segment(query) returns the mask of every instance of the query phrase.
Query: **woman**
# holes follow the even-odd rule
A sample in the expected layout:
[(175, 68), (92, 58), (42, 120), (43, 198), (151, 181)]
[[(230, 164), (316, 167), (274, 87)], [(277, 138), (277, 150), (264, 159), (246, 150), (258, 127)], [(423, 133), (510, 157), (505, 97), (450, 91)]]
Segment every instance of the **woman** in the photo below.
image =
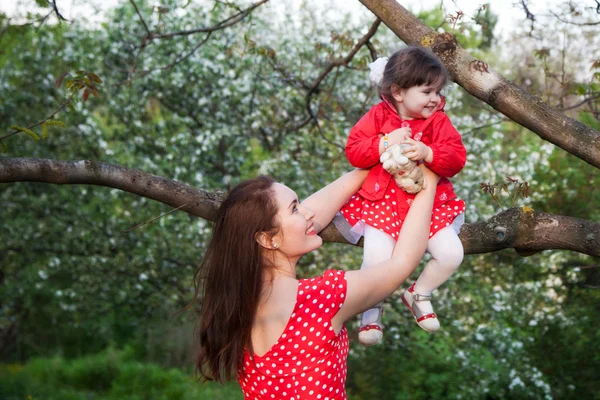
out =
[(427, 187), (417, 195), (406, 218), (391, 259), (367, 269), (347, 272), (329, 270), (317, 278), (296, 280), (295, 266), (301, 256), (318, 248), (323, 243), (317, 233), (327, 226), (339, 209), (360, 187), (368, 171), (356, 170), (346, 174), (300, 203), (295, 193), (289, 188), (266, 177), (261, 177), (241, 183), (231, 191), (221, 205), (215, 223), (213, 235), (197, 274), (197, 293), (202, 291), (202, 305), (197, 333), (200, 351), (195, 365), (203, 379), (222, 382), (237, 376), (246, 399), (345, 399), (346, 359), (348, 348), (348, 338), (344, 322), (381, 301), (395, 291), (417, 266), (426, 248), (434, 195), (439, 177), (424, 167)]

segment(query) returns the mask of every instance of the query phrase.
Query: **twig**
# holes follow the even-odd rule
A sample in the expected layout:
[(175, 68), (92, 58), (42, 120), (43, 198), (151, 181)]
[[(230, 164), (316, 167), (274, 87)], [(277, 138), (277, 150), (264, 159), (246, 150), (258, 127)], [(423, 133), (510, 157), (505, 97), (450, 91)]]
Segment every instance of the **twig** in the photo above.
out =
[(188, 205), (188, 203), (184, 204), (171, 210), (151, 219), (138, 224), (126, 230), (121, 232), (121, 236), (117, 242), (111, 249), (111, 250), (115, 249), (125, 235), (130, 232), (136, 229), (146, 225), (152, 222), (178, 210)]
[(320, 127), (318, 119), (312, 108), (312, 97), (317, 91), (320, 84), (333, 69), (342, 66), (346, 66), (363, 46), (367, 46), (370, 40), (375, 34), (381, 22), (381, 21), (378, 17), (372, 25), (368, 32), (361, 38), (350, 52), (344, 57), (333, 60), (321, 73), (315, 80), (311, 86), (306, 96), (306, 109), (313, 120), (321, 136), (329, 143), (344, 150), (342, 146), (327, 139)]
[(152, 34), (147, 25), (137, 6), (134, 1), (135, 0), (130, 0), (130, 2), (133, 6), (141, 21), (148, 35), (149, 38), (150, 36), (151, 38)]
[(189, 53), (182, 57), (180, 57), (184, 52), (185, 50), (179, 53), (175, 61), (165, 66), (155, 68), (148, 70), (139, 71), (137, 74), (141, 77), (145, 76), (154, 71), (161, 70), (168, 70), (172, 68), (176, 65), (182, 62), (188, 58), (196, 52), (200, 47), (206, 43), (211, 36), (212, 32), (208, 32), (205, 38), (192, 49)]
[(589, 103), (596, 100), (600, 98), (600, 94), (590, 97), (583, 100), (579, 103), (575, 104), (575, 105), (560, 109), (563, 111), (571, 110), (579, 107), (587, 103)]
[(56, 0), (52, 0), (51, 5), (52, 3), (53, 8), (59, 19), (59, 20), (68, 21), (68, 20), (61, 15), (56, 4)]
[(269, 0), (261, 0), (247, 8), (247, 9), (236, 14), (210, 27), (199, 28), (190, 30), (160, 34), (151, 34), (150, 37), (152, 39), (160, 39), (169, 38), (177, 36), (182, 36), (194, 34), (196, 33), (217, 31), (228, 27), (233, 25), (249, 15), (251, 11), (263, 4)]
[[(26, 127), (26, 129), (30, 129), (40, 125), (47, 121), (51, 119), (59, 112), (71, 101), (71, 97), (70, 97), (61, 104), (60, 107), (51, 114), (48, 117), (41, 121), (30, 125)], [(6, 135), (0, 137), (0, 141), (12, 136), (20, 132), (20, 130), (16, 130)]]
[(334, 68), (347, 65), (353, 58), (360, 49), (361, 47), (366, 45), (369, 41), (375, 34), (378, 28), (381, 23), (381, 19), (377, 18), (367, 33), (364, 37), (360, 39), (354, 47), (346, 57), (333, 60), (317, 78), (313, 83), (308, 95), (309, 96), (316, 91), (319, 85), (323, 80)]

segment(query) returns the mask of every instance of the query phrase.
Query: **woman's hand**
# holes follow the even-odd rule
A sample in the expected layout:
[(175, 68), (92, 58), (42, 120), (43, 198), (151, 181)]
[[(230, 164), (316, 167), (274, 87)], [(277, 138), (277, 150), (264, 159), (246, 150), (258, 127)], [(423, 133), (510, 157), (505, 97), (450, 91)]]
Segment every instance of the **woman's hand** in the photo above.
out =
[(319, 232), (327, 226), (332, 220), (336, 213), (348, 200), (351, 196), (359, 190), (369, 172), (369, 169), (357, 169), (347, 173), (317, 192), (310, 196), (302, 202), (302, 206), (306, 207), (315, 212), (315, 216), (313, 220), (316, 232)]
[(418, 165), (422, 170), (423, 171), (425, 184), (424, 184), (423, 188), (436, 188), (438, 183), (440, 179), (440, 176), (438, 175), (430, 169), (423, 164)]

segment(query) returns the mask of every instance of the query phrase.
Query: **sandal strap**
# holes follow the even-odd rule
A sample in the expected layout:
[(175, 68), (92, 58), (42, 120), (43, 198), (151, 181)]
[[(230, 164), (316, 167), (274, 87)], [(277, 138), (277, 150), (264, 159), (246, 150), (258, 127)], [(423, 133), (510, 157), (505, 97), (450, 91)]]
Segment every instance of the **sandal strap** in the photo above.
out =
[(418, 323), (424, 321), (422, 320), (437, 318), (437, 315), (434, 313), (430, 313), (428, 314), (422, 315), (421, 317), (417, 318), (417, 321)]
[(382, 332), (382, 327), (376, 324), (370, 324), (360, 327), (359, 332), (373, 330), (373, 329)]
[(412, 294), (413, 298), (413, 301), (431, 301), (432, 297), (431, 295), (424, 295), (416, 293), (414, 293)]

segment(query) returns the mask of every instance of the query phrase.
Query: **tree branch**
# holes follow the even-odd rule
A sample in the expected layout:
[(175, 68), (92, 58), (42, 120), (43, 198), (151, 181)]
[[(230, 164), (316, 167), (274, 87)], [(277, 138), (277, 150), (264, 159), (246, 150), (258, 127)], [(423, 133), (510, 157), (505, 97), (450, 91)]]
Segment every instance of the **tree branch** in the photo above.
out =
[(137, 6), (134, 1), (135, 0), (130, 0), (130, 4), (131, 3), (140, 19), (143, 26), (149, 37), (153, 35), (152, 34), (147, 25)]
[(543, 139), (556, 145), (596, 167), (600, 169), (600, 132), (555, 110), (538, 97), (526, 92), (491, 69), (487, 63), (476, 59), (458, 45), (454, 36), (448, 33), (438, 34), (429, 28), (394, 0), (359, 0), (379, 18), (405, 43), (413, 45), (428, 46), (439, 56), (450, 73), (453, 80), (474, 96), (485, 102), (514, 121), (536, 133)]
[(367, 33), (360, 39), (349, 53), (344, 57), (333, 60), (321, 73), (309, 87), (306, 97), (306, 108), (316, 127), (323, 139), (332, 145), (344, 150), (344, 147), (331, 141), (326, 137), (319, 124), (317, 115), (313, 112), (312, 105), (312, 97), (317, 91), (320, 84), (333, 69), (342, 66), (347, 66), (348, 64), (362, 47), (367, 45), (376, 32), (381, 23), (381, 19), (377, 18), (372, 25)]
[(361, 48), (369, 43), (369, 41), (375, 34), (377, 30), (381, 23), (381, 21), (378, 17), (374, 22), (367, 33), (358, 41), (354, 47), (345, 57), (336, 59), (331, 62), (321, 73), (315, 80), (311, 86), (309, 92), (307, 96), (310, 97), (317, 89), (320, 84), (323, 80), (334, 68), (347, 65)]
[[(118, 189), (167, 204), (173, 207), (180, 207), (185, 204), (181, 209), (190, 214), (213, 222), (217, 209), (224, 197), (224, 192), (212, 193), (135, 169), (93, 161), (58, 161), (42, 159), (10, 158), (1, 158), (0, 163), (0, 183), (21, 182), (40, 182), (58, 184), (79, 184), (98, 185)], [(529, 208), (512, 208), (498, 214), (487, 221), (464, 225), (459, 236), (467, 254), (487, 253), (509, 248), (513, 248), (521, 255), (526, 256), (545, 250), (568, 250), (599, 257), (600, 253), (600, 223), (593, 222), (566, 216), (554, 215), (535, 211)], [(323, 240), (331, 242), (348, 243), (333, 225), (333, 223), (320, 233)]]
[(59, 20), (68, 21), (67, 19), (63, 17), (59, 11), (57, 6), (56, 4), (56, 0), (52, 0), (51, 3), (52, 6), (54, 11), (56, 14)]
[(85, 184), (102, 186), (119, 189), (124, 191), (161, 202), (176, 208), (188, 204), (182, 210), (196, 216), (213, 221), (214, 213), (225, 195), (221, 192), (213, 193), (207, 192), (182, 183), (134, 169), (111, 164), (87, 160), (75, 161), (61, 161), (42, 159), (14, 158), (1, 158), (0, 163), (0, 183), (17, 182), (40, 182), (58, 184)]
[(209, 27), (199, 28), (190, 30), (167, 33), (163, 34), (151, 34), (149, 37), (152, 39), (158, 39), (171, 38), (177, 36), (182, 36), (189, 35), (202, 32), (206, 33), (224, 29), (235, 24), (243, 19), (250, 14), (252, 10), (267, 2), (269, 0), (261, 0), (251, 5), (251, 6), (246, 9), (222, 21), (213, 26)]

